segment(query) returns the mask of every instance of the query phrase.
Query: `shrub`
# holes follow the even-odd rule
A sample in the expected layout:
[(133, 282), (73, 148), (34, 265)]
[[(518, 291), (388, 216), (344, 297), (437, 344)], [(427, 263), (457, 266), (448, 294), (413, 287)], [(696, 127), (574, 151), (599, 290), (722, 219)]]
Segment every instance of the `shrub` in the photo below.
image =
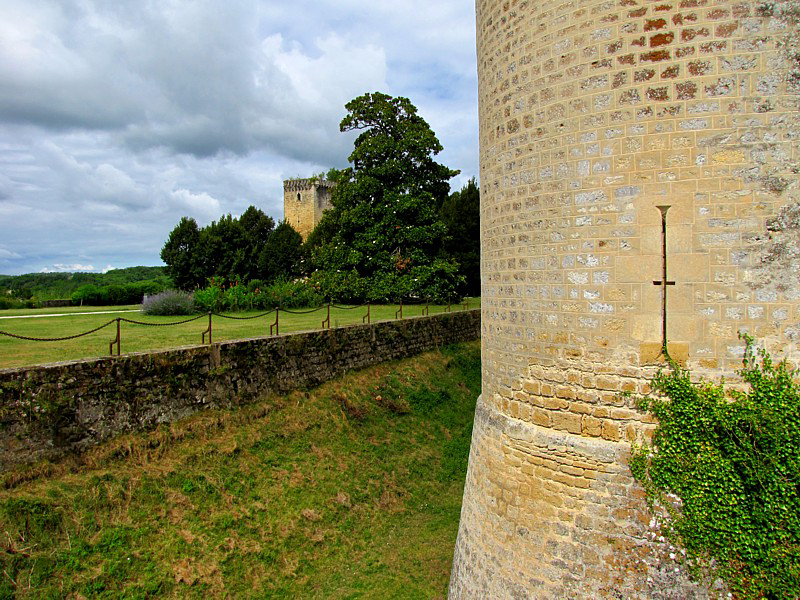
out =
[(411, 272), (412, 284), (411, 297), (428, 300), (438, 303), (445, 303), (449, 301), (458, 302), (462, 299), (458, 290), (464, 285), (465, 278), (458, 274), (458, 266), (445, 260), (437, 259), (430, 265), (424, 265), (412, 268)]
[(297, 280), (293, 281), (279, 280), (265, 287), (262, 281), (257, 281), (257, 285), (251, 285), (246, 286), (240, 283), (238, 279), (225, 283), (220, 278), (212, 278), (206, 288), (196, 291), (194, 296), (197, 309), (204, 312), (218, 312), (229, 311), (233, 312), (252, 309), (267, 310), (278, 307), (291, 309), (318, 306), (322, 303), (322, 297), (306, 280)]
[(24, 299), (20, 299), (10, 296), (0, 296), (0, 310), (26, 308), (37, 308), (40, 306), (40, 302), (36, 298)]
[(313, 285), (320, 290), (322, 296), (337, 302), (396, 302), (404, 300), (429, 301), (439, 303), (456, 302), (460, 300), (459, 287), (463, 284), (464, 278), (458, 274), (458, 267), (450, 262), (436, 258), (429, 264), (409, 267), (402, 272), (396, 270), (373, 273), (370, 277), (361, 277), (355, 270), (345, 271), (329, 271), (319, 270), (313, 273), (312, 278)]
[[(369, 283), (366, 279), (362, 278), (354, 271), (332, 271), (316, 270), (311, 277), (311, 282), (314, 288), (325, 298), (337, 302), (360, 304), (368, 297)], [(378, 299), (378, 295), (370, 295), (369, 300), (374, 301)], [(380, 301), (387, 301), (388, 295), (380, 296)], [(379, 288), (377, 284), (372, 288)]]
[(92, 305), (96, 306), (109, 305), (135, 304), (140, 303), (146, 294), (156, 294), (164, 290), (164, 285), (157, 280), (147, 280), (143, 281), (121, 284), (113, 284), (106, 286), (98, 286), (91, 284), (81, 286), (71, 296), (72, 303), (76, 305)]
[(109, 305), (119, 305), (127, 303), (128, 297), (128, 291), (124, 285), (119, 285), (113, 284), (100, 289), (105, 289), (105, 290)]
[(141, 310), (143, 314), (164, 316), (185, 315), (189, 315), (195, 312), (195, 303), (191, 293), (175, 290), (166, 290), (155, 295), (149, 296), (143, 301)]
[(235, 280), (230, 282), (224, 292), (223, 301), (223, 305), (226, 310), (235, 312), (245, 310), (252, 308), (252, 296), (246, 286), (242, 285), (237, 277)]
[(194, 291), (194, 300), (197, 310), (204, 312), (220, 312), (223, 308), (224, 292), (221, 287), (214, 285), (209, 285), (208, 287)]
[(109, 305), (108, 287), (99, 287), (92, 284), (88, 284), (80, 287), (72, 294), (71, 299), (73, 304), (78, 305)]
[(259, 294), (264, 298), (259, 299), (259, 304), (264, 308), (278, 307), (292, 309), (296, 308), (315, 307), (321, 305), (323, 300), (322, 296), (311, 286), (307, 280), (297, 280), (293, 281), (279, 280), (270, 285)]
[(268, 284), (262, 280), (258, 279), (254, 279), (249, 281), (247, 285), (248, 292), (254, 293), (262, 289), (266, 288)]
[(774, 366), (766, 351), (754, 351), (752, 339), (745, 337), (746, 350), (740, 375), (749, 386), (749, 391), (726, 390), (722, 384), (692, 383), (689, 372), (676, 367), (670, 373), (661, 373), (653, 380), (653, 389), (663, 396), (643, 398), (639, 405), (659, 419), (650, 446), (634, 447), (630, 470), (644, 486), (650, 505), (658, 508), (657, 514), (668, 537), (685, 549), (694, 566), (723, 578), (737, 598), (800, 598), (800, 411), (800, 385), (785, 361)]

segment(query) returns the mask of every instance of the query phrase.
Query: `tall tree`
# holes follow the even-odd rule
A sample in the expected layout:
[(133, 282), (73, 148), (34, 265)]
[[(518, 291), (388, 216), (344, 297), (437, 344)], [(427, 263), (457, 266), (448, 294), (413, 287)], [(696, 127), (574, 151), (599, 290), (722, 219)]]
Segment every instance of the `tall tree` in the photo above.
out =
[(246, 281), (254, 279), (268, 279), (267, 274), (259, 269), (259, 256), (269, 239), (275, 227), (275, 221), (259, 209), (249, 206), (239, 219), (240, 224), (243, 232), (245, 244), (245, 252), (244, 259), (239, 276)]
[(244, 268), (246, 257), (246, 248), (244, 232), (239, 220), (229, 214), (221, 217), (218, 221), (214, 221), (200, 231), (198, 247), (199, 245), (200, 260), (202, 271), (206, 279), (213, 276), (221, 277), (229, 279), (239, 277)]
[(301, 256), (302, 237), (288, 222), (282, 221), (275, 229), (263, 247), (258, 260), (259, 270), (265, 275), (261, 278), (269, 281), (281, 278), (293, 278), (299, 274), (299, 263)]
[(465, 278), (464, 293), (469, 296), (480, 296), (480, 192), (476, 181), (473, 177), (460, 191), (452, 193), (444, 202), (440, 212), (442, 220), (447, 227), (449, 236), (445, 241), (445, 251), (460, 264), (460, 272)]
[(326, 214), (321, 225), (326, 233), (312, 252), (317, 271), (314, 275), (324, 294), (340, 300), (396, 300), (409, 297), (444, 299), (455, 295), (459, 279), (456, 262), (442, 253), (446, 228), (439, 218), (439, 210), (449, 191), (448, 180), (458, 173), (435, 161), (433, 157), (443, 149), (431, 128), (408, 99), (375, 92), (358, 97), (346, 104), (347, 114), (340, 124), (340, 131), (361, 130), (349, 159), (352, 166), (340, 172), (332, 197), (333, 208)]
[(178, 224), (170, 233), (167, 241), (163, 247), (160, 255), (166, 266), (165, 270), (179, 289), (189, 290), (204, 283), (205, 279), (198, 250), (200, 231), (196, 222), (193, 218), (183, 217)]
[(216, 276), (228, 279), (238, 278), (245, 281), (258, 278), (267, 278), (258, 268), (260, 254), (273, 232), (275, 220), (251, 205), (238, 219), (229, 214), (203, 228), (198, 228), (196, 220), (184, 216), (171, 233), (161, 252), (161, 256), (167, 266), (166, 271), (178, 288), (188, 290), (206, 285), (209, 278)]

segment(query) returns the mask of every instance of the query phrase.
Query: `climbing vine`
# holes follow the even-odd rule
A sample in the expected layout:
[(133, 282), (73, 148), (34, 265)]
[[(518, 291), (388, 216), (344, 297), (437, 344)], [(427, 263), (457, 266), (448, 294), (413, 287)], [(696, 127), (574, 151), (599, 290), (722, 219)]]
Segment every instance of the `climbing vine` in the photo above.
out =
[(652, 413), (659, 421), (650, 444), (633, 447), (631, 468), (635, 478), (644, 486), (650, 504), (670, 540), (684, 548), (696, 572), (705, 572), (723, 579), (738, 598), (800, 598), (800, 389), (795, 372), (784, 361), (774, 365), (768, 353), (754, 348), (753, 340), (745, 336), (746, 350), (740, 374), (749, 389), (745, 391), (724, 388), (724, 384), (693, 383), (689, 371), (676, 367), (657, 376), (652, 383), (656, 395), (640, 399), (640, 408)]

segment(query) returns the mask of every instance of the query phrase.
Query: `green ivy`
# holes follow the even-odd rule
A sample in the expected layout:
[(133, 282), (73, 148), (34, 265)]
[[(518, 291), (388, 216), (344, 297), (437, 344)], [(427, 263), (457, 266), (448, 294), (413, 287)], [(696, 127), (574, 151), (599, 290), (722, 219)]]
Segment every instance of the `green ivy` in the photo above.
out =
[(793, 370), (784, 362), (774, 364), (765, 350), (755, 350), (752, 338), (745, 337), (746, 349), (740, 374), (749, 389), (745, 391), (724, 388), (724, 383), (692, 382), (689, 372), (674, 365), (671, 371), (658, 373), (652, 387), (659, 395), (640, 399), (640, 408), (653, 414), (659, 421), (650, 444), (633, 447), (631, 467), (634, 477), (644, 486), (649, 504), (660, 517), (661, 524), (671, 541), (683, 547), (697, 572), (706, 572), (722, 578), (738, 598), (800, 598), (800, 389)]

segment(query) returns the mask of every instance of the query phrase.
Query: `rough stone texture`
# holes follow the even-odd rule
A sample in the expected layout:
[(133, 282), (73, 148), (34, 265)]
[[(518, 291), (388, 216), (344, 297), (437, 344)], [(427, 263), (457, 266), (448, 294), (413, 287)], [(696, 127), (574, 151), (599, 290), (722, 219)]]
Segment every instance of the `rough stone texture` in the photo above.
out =
[(790, 5), (767, 11), (763, 2), (708, 0), (570, 0), (477, 0), (481, 162), (483, 390), (476, 421), (450, 590), (451, 598), (702, 597), (713, 593), (692, 584), (659, 543), (627, 465), (630, 440), (651, 434), (652, 425), (621, 392), (644, 393), (661, 360), (661, 289), (652, 282), (661, 279), (661, 217), (656, 205), (668, 205), (669, 293), (669, 353), (698, 375), (733, 380), (744, 348), (736, 332), (749, 332), (775, 354), (800, 365), (800, 304), (798, 198), (800, 107), (789, 48), (796, 33)]
[(329, 181), (316, 178), (309, 179), (284, 180), (284, 218), (305, 240), (321, 218), (323, 212), (331, 207), (331, 192), (335, 184)]
[(203, 409), (242, 405), (269, 394), (315, 386), (350, 370), (410, 356), (448, 344), (478, 339), (480, 335), (480, 310), (461, 312), (272, 337), (236, 341), (144, 354), (60, 363), (38, 367), (0, 370), (0, 469), (42, 458), (55, 458), (66, 452), (79, 450), (123, 432), (147, 428), (183, 417)]

